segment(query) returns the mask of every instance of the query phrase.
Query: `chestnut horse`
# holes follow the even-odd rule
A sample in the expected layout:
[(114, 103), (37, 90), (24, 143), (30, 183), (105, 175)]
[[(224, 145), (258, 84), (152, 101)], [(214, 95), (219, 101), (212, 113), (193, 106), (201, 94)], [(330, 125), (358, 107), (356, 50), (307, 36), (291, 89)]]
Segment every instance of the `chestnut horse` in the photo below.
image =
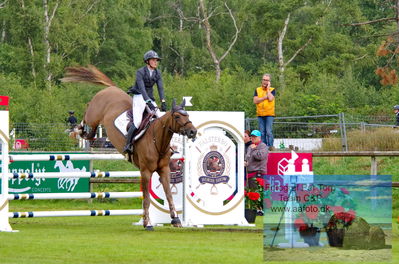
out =
[[(172, 153), (170, 150), (170, 142), (174, 133), (185, 135), (189, 138), (195, 138), (197, 131), (191, 122), (187, 113), (184, 109), (185, 102), (184, 99), (182, 104), (177, 106), (174, 101), (171, 111), (166, 112), (162, 117), (156, 119), (151, 124), (144, 135), (134, 143), (133, 153), (129, 160), (133, 162), (140, 170), (143, 196), (143, 226), (148, 230), (154, 230), (149, 217), (149, 209), (150, 203), (149, 188), (150, 178), (154, 172), (158, 173), (168, 202), (173, 226), (181, 227), (181, 223), (176, 211), (170, 188), (170, 180), (169, 176), (170, 172), (169, 164)], [(97, 128), (100, 123), (106, 128), (107, 134), (111, 142), (121, 154), (126, 141), (125, 136), (115, 127), (114, 121), (121, 113), (132, 108), (132, 100), (130, 96), (119, 88), (104, 74), (95, 67), (91, 65), (87, 67), (70, 67), (66, 69), (66, 74), (62, 81), (65, 82), (84, 82), (106, 86), (108, 87), (98, 92), (88, 104), (82, 123), (79, 127), (82, 137), (89, 140), (94, 138)], [(83, 129), (88, 127), (92, 130), (88, 133)]]

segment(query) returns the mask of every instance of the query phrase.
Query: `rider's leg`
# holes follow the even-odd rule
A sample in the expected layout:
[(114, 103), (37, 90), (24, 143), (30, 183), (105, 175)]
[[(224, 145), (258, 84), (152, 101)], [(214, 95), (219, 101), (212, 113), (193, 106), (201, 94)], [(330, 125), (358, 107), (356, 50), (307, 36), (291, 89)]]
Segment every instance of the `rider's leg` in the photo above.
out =
[(123, 151), (124, 154), (132, 154), (131, 150), (133, 137), (134, 134), (137, 129), (134, 124), (132, 124), (128, 131), (126, 144)]
[(132, 104), (133, 119), (133, 123), (131, 127), (130, 127), (127, 135), (127, 139), (126, 144), (123, 151), (124, 154), (131, 154), (131, 151), (133, 136), (138, 127), (139, 127), (142, 120), (142, 116), (146, 105), (144, 100), (141, 94), (137, 94), (139, 95), (133, 95)]

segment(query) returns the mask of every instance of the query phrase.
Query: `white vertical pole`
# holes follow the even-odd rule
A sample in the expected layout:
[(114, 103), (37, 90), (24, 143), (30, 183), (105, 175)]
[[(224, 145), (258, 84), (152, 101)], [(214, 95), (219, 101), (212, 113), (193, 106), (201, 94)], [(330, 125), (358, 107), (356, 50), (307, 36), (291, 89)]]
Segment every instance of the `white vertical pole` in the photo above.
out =
[(9, 223), (8, 216), (9, 207), (8, 200), (8, 191), (9, 193), (8, 185), (9, 149), (9, 111), (0, 110), (0, 133), (1, 155), (2, 164), (1, 183), (0, 208), (0, 231), (11, 232), (12, 229)]

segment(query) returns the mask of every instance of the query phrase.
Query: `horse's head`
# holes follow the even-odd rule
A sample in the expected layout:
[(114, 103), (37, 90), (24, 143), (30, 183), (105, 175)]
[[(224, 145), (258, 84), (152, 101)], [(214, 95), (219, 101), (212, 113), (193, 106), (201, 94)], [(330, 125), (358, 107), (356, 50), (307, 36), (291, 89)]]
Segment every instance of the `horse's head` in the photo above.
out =
[(174, 101), (173, 99), (172, 110), (171, 108), (172, 120), (172, 128), (173, 132), (185, 135), (189, 138), (195, 138), (197, 133), (197, 130), (189, 119), (189, 117), (188, 113), (184, 110), (185, 105), (185, 101), (183, 98), (183, 101), (181, 105), (176, 105), (175, 99)]

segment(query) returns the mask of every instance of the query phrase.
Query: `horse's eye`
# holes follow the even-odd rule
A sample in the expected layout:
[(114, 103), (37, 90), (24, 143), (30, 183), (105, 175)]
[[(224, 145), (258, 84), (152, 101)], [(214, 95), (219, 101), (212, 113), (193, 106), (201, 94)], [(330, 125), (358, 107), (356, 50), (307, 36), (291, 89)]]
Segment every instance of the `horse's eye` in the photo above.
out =
[(181, 117), (179, 116), (175, 116), (175, 119), (179, 119)]

